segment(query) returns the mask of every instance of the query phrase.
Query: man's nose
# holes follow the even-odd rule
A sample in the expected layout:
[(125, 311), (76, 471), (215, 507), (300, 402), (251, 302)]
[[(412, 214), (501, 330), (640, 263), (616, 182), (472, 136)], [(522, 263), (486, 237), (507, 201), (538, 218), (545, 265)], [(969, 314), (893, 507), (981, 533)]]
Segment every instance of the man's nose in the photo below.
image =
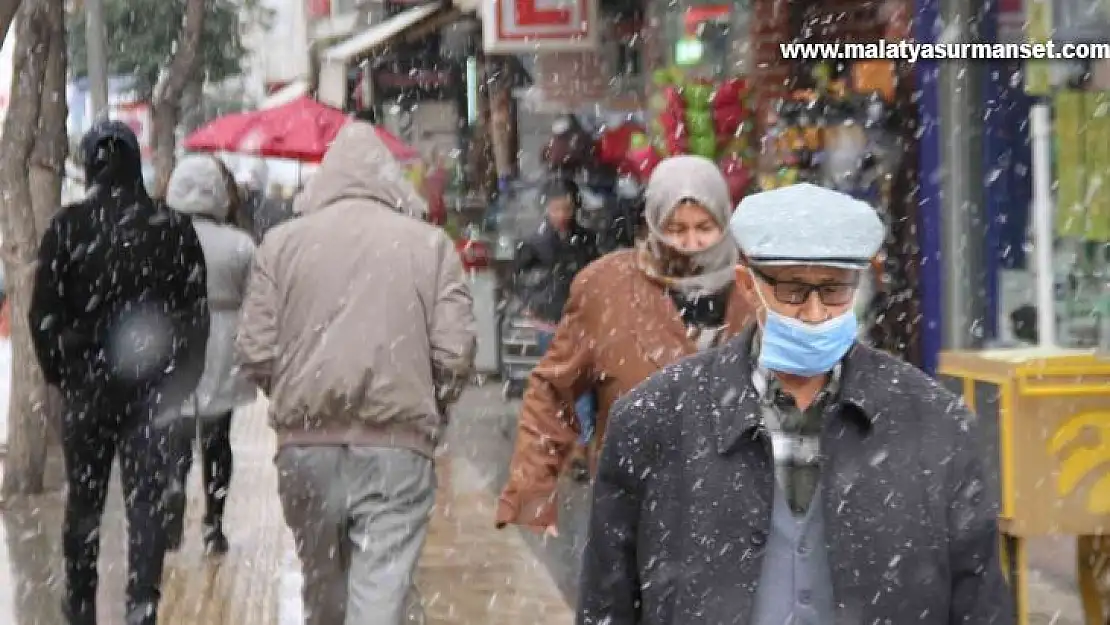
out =
[(821, 302), (818, 291), (811, 291), (798, 311), (798, 319), (807, 323), (821, 323), (828, 319), (828, 311), (825, 305)]

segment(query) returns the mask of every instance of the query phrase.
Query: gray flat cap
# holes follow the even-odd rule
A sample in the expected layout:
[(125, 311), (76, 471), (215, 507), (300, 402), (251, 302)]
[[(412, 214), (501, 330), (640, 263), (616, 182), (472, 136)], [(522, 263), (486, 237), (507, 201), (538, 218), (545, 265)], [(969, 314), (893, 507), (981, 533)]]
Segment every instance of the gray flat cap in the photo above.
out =
[(766, 265), (810, 264), (846, 268), (858, 268), (866, 266), (878, 251), (884, 239), (885, 227), (874, 209), (869, 205), (842, 193), (807, 183), (801, 183), (747, 196), (742, 200), (730, 220), (730, 230), (745, 257), (755, 264)]

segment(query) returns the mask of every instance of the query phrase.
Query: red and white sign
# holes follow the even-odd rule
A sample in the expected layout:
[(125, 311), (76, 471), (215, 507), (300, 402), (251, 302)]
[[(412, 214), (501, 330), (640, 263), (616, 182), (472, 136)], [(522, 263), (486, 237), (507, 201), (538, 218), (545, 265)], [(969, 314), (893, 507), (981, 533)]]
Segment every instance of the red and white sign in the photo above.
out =
[(599, 38), (598, 0), (484, 0), (483, 31), (484, 49), (488, 54), (581, 51), (597, 49)]

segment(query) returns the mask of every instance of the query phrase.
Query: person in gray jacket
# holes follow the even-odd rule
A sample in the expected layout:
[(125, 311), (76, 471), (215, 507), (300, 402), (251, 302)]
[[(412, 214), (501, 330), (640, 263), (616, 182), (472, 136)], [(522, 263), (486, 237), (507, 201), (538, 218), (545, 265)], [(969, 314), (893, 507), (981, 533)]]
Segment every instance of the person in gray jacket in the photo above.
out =
[(612, 413), (596, 479), (580, 592), (578, 625), (854, 625), (880, 623), (904, 625), (1010, 625), (1015, 623), (1014, 605), (999, 562), (998, 502), (978, 420), (959, 399), (919, 369), (859, 343), (852, 305), (863, 273), (883, 241), (883, 227), (872, 207), (834, 191), (802, 183), (746, 197), (729, 224), (742, 252), (735, 284), (757, 309), (757, 324), (725, 345), (691, 357), (661, 371), (619, 401)]
[(235, 348), (245, 372), (270, 397), (269, 415), (278, 439), (278, 488), (286, 521), (293, 533), (304, 576), (302, 591), (306, 625), (400, 625), (411, 606), (415, 570), (425, 539), (436, 493), (435, 454), (448, 422), (448, 411), (469, 380), (476, 344), (472, 298), (456, 246), (444, 231), (423, 221), (427, 208), (371, 125), (353, 120), (341, 130), (319, 168), (295, 203), (300, 216), (268, 231), (255, 257)]
[[(203, 525), (203, 535), (207, 552), (221, 555), (229, 549), (224, 527), (224, 513), (232, 476), (233, 458), (230, 433), (234, 410), (255, 400), (258, 393), (253, 383), (239, 373), (234, 357), (234, 342), (237, 334), (239, 310), (243, 302), (255, 249), (251, 236), (228, 222), (230, 208), (238, 203), (233, 178), (219, 161), (210, 156), (192, 155), (182, 159), (172, 173), (167, 190), (166, 202), (172, 209), (191, 216), (204, 253), (208, 277), (208, 299), (211, 317), (204, 372), (195, 391), (183, 406), (183, 417), (196, 419), (196, 427), (188, 429), (187, 447), (181, 450), (179, 487), (185, 485), (192, 462), (194, 440), (199, 438), (206, 506)], [(184, 499), (182, 495), (176, 520), (172, 527), (171, 546), (179, 546), (181, 539)]]

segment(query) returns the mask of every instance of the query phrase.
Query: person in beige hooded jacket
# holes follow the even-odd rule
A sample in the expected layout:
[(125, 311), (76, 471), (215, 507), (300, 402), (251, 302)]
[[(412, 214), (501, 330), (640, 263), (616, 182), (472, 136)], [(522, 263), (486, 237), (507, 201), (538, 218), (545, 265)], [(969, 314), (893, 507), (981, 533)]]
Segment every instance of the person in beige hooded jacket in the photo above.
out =
[(433, 456), (447, 422), (446, 408), (456, 400), (471, 371), (475, 349), (475, 325), (470, 294), (455, 246), (443, 231), (418, 219), (427, 209), (371, 125), (353, 120), (343, 129), (294, 206), (299, 216), (270, 230), (256, 254), (236, 346), (243, 370), (270, 397), (270, 418), (278, 437), (279, 491), (286, 521), (294, 534), (304, 573), (305, 625), (399, 625), (406, 610), (414, 571), (423, 545), (436, 490)]

